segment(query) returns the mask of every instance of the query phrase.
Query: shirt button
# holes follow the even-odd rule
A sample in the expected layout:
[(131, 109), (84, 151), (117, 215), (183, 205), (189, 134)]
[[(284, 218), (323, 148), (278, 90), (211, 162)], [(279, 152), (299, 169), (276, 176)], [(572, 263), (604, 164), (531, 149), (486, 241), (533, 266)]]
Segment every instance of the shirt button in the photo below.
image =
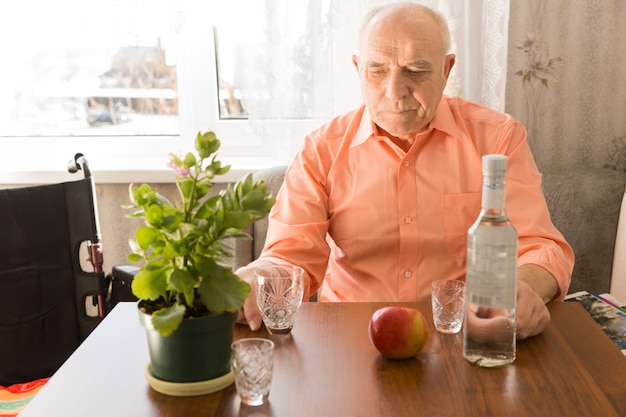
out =
[(411, 217), (405, 217), (404, 220), (404, 222), (408, 224), (411, 223), (412, 220)]
[(407, 271), (404, 272), (404, 277), (406, 278), (410, 278), (412, 276), (412, 272), (407, 270)]
[(406, 168), (407, 167), (410, 165), (410, 162), (408, 161), (404, 161), (403, 164)]

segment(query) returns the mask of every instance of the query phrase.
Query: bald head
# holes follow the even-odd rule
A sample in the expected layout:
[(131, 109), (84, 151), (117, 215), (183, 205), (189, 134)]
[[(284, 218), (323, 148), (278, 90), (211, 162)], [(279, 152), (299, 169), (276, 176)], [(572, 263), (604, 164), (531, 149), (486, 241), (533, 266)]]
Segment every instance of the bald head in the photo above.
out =
[(377, 126), (399, 143), (410, 143), (417, 133), (427, 128), (430, 122), (434, 117), (449, 75), (455, 61), (455, 55), (447, 53), (450, 47), (450, 36), (446, 22), (441, 16), (425, 6), (409, 2), (390, 4), (373, 10), (366, 18), (360, 31), (359, 55), (353, 55), (353, 62), (359, 75), (363, 97), (371, 119)]
[(359, 53), (363, 53), (369, 38), (375, 30), (374, 29), (382, 24), (393, 22), (393, 24), (419, 24), (419, 22), (428, 21), (436, 27), (441, 49), (444, 55), (449, 52), (451, 45), (451, 41), (450, 34), (447, 22), (444, 17), (426, 6), (420, 4), (408, 2), (401, 2), (381, 6), (373, 9), (366, 16), (362, 24), (359, 36)]

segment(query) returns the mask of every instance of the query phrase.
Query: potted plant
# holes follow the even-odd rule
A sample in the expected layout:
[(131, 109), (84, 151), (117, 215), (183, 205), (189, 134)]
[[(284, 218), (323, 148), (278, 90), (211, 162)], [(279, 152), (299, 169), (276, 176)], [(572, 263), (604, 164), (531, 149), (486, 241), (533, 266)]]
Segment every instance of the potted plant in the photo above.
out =
[[(170, 166), (177, 171), (176, 182), (180, 200), (172, 202), (147, 184), (138, 186), (131, 184), (129, 190), (130, 204), (123, 206), (135, 210), (129, 217), (144, 219), (144, 224), (137, 229), (135, 239), (130, 241), (132, 252), (128, 257), (129, 261), (142, 263), (132, 282), (132, 291), (139, 300), (140, 321), (146, 329), (150, 353), (150, 377), (163, 381), (180, 383), (214, 380), (230, 373), (230, 346), (234, 322), (250, 290), (250, 285), (239, 278), (225, 260), (232, 255), (226, 238), (250, 238), (244, 231), (253, 222), (266, 216), (275, 201), (263, 181), (254, 183), (250, 174), (218, 193), (212, 193), (213, 179), (228, 172), (231, 166), (222, 166), (216, 154), (221, 144), (214, 132), (198, 133), (195, 143), (196, 152), (189, 152), (183, 158), (170, 153)], [(196, 327), (208, 340), (200, 341), (191, 338)], [(221, 333), (213, 334), (219, 328)]]

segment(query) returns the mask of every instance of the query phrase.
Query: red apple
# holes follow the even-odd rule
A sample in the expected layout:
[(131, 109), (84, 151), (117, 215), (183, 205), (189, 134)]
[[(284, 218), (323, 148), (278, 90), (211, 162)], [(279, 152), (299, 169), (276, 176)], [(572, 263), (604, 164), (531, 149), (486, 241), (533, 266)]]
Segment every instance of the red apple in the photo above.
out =
[(396, 306), (387, 306), (374, 312), (369, 323), (369, 336), (370, 340), (374, 346), (384, 357), (392, 359), (405, 359), (416, 356), (423, 348), (426, 343), (428, 336), (428, 331), (426, 325), (426, 321), (422, 313), (418, 309)]

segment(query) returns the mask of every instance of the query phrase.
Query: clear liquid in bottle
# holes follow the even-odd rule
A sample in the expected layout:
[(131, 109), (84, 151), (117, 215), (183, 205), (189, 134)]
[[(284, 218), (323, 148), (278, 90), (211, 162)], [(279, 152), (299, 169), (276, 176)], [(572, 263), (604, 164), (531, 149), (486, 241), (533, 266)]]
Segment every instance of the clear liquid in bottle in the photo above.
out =
[(505, 365), (514, 362), (516, 353), (516, 325), (515, 318), (517, 283), (517, 262), (518, 240), (517, 232), (509, 221), (504, 209), (505, 177), (507, 157), (502, 155), (485, 155), (483, 159), (483, 173), (484, 177), (481, 213), (468, 232), (466, 283), (466, 309), (464, 333), (463, 356), (474, 365), (489, 367)]

